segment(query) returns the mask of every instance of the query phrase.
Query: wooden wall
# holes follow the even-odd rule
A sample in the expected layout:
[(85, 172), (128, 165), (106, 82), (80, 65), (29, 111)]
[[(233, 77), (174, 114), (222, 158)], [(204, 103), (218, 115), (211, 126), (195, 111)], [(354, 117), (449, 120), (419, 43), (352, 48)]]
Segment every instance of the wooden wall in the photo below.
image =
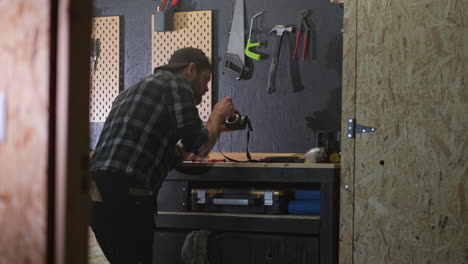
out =
[[(356, 13), (356, 43), (345, 41), (345, 56), (355, 56), (355, 84), (344, 82), (343, 90), (356, 88), (356, 118), (360, 124), (372, 126), (378, 129), (377, 133), (357, 135), (355, 142), (354, 196), (354, 226), (342, 226), (341, 230), (346, 232), (353, 230), (354, 252), (349, 252), (349, 243), (343, 244), (341, 262), (348, 263), (350, 258), (356, 263), (466, 263), (468, 259), (468, 219), (467, 214), (468, 136), (468, 94), (466, 86), (468, 75), (467, 21), (468, 7), (467, 1), (443, 0), (424, 0), (420, 1), (392, 0), (369, 1), (357, 0), (357, 9), (345, 7), (345, 14)], [(344, 73), (353, 71), (353, 65), (345, 63)], [(346, 1), (345, 6), (355, 1)], [(346, 105), (352, 101), (343, 101)], [(339, 223), (350, 223), (343, 220)]]
[(7, 100), (7, 127), (6, 142), (0, 142), (0, 263), (45, 263), (46, 253), (46, 209), (47, 191), (46, 187), (47, 173), (49, 86), (49, 52), (50, 0), (17, 0), (0, 3), (0, 76), (0, 92), (5, 93)]

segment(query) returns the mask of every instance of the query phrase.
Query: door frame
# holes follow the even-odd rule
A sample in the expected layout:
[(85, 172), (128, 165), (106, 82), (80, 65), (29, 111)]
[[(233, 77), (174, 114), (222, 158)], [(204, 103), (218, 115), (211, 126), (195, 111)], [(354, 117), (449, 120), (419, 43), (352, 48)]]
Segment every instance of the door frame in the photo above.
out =
[(340, 193), (339, 242), (339, 263), (344, 264), (349, 264), (354, 262), (354, 222), (355, 168), (355, 140), (352, 138), (348, 138), (348, 133), (346, 128), (348, 127), (348, 118), (356, 118), (356, 86), (357, 78), (356, 74), (357, 52), (357, 26), (358, 0), (345, 0), (344, 5), (343, 38), (343, 52), (342, 101), (342, 119), (341, 123), (342, 131), (341, 155), (342, 159), (341, 164), (341, 174), (339, 187)]
[(49, 186), (51, 191), (49, 193), (47, 263), (87, 263), (88, 233), (90, 214), (90, 200), (88, 194), (88, 176), (89, 122), (89, 86), (90, 82), (89, 61), (92, 14), (92, 0), (51, 0), (51, 71), (50, 75), (51, 97), (50, 128), (51, 133), (49, 153), (50, 157)]

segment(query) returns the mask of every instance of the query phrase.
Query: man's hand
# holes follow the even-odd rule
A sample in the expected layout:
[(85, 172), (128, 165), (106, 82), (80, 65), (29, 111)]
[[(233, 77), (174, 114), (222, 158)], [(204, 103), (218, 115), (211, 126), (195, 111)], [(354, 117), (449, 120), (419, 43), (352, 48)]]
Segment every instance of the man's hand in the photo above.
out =
[(177, 144), (177, 146), (180, 152), (182, 161), (184, 160), (188, 160), (186, 159), (192, 154), (191, 152), (187, 152), (183, 150), (183, 144)]
[(223, 121), (228, 117), (234, 114), (234, 105), (231, 97), (226, 97), (221, 100), (214, 106), (212, 114), (214, 114), (216, 115)]
[(205, 125), (205, 128), (208, 130), (209, 134), (208, 142), (205, 144), (204, 148), (200, 151), (199, 156), (202, 157), (206, 157), (216, 142), (219, 135), (224, 126), (222, 125), (225, 119), (230, 116), (234, 114), (234, 105), (231, 97), (226, 97), (221, 100), (215, 105), (211, 114), (208, 120)]
[(221, 125), (220, 130), (222, 132), (230, 132), (231, 130), (226, 127), (227, 126)]

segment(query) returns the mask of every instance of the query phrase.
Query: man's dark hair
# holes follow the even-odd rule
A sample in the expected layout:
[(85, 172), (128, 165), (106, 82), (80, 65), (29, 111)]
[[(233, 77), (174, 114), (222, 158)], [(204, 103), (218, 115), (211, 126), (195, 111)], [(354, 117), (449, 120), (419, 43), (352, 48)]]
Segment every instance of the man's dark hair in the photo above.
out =
[(207, 69), (212, 70), (212, 66), (207, 57), (202, 50), (196, 48), (189, 47), (183, 48), (178, 50), (174, 52), (169, 61), (167, 65), (160, 66), (154, 69), (154, 72), (161, 69), (168, 70), (177, 73), (181, 71), (192, 62), (195, 63), (198, 72), (200, 72)]

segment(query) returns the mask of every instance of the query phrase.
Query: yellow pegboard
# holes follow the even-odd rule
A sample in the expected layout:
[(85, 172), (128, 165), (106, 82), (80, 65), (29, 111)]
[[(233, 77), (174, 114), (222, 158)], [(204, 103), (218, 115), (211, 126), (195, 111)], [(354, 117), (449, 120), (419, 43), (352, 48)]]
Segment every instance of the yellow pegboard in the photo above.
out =
[(119, 16), (113, 16), (111, 17), (105, 17), (93, 18), (93, 26), (91, 38), (95, 39), (99, 39), (99, 57), (98, 57), (95, 71), (91, 71), (90, 115), (90, 122), (104, 122), (109, 114), (112, 104), (112, 103), (119, 92), (119, 78), (120, 60), (119, 56), (120, 42), (120, 33)]
[[(178, 49), (186, 47), (192, 47), (201, 49), (212, 62), (212, 13), (211, 9), (206, 11), (184, 12), (176, 12), (174, 15), (174, 26), (173, 31), (161, 32), (154, 32), (154, 16), (152, 16), (152, 65), (153, 69), (158, 66), (166, 64), (169, 60), (170, 56)], [(198, 107), (200, 116), (203, 121), (207, 121), (210, 114), (211, 114), (212, 98), (212, 87), (211, 82), (208, 85), (208, 91), (203, 97), (202, 103)]]

